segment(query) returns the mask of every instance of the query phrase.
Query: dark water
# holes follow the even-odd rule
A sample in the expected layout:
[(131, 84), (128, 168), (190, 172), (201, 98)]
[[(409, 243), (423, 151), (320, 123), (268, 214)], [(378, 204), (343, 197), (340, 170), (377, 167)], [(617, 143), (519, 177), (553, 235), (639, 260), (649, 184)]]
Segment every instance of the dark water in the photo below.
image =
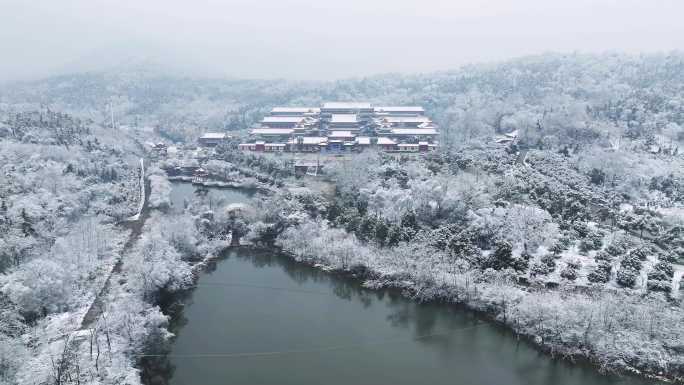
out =
[[(645, 382), (630, 378), (604, 377), (591, 367), (552, 360), (498, 328), (483, 322), (467, 311), (443, 304), (421, 304), (408, 300), (395, 291), (372, 291), (364, 289), (352, 280), (325, 273), (294, 262), (285, 257), (246, 249), (234, 249), (209, 272), (200, 279), (198, 288), (192, 293), (183, 313), (185, 325), (180, 329), (169, 358), (174, 368), (170, 383), (175, 384), (469, 384), (476, 385), (509, 384), (513, 385), (554, 384), (558, 385), (615, 384), (641, 384)], [(249, 355), (266, 351), (268, 355)]]
[(171, 183), (171, 188), (170, 198), (173, 212), (177, 213), (182, 212), (185, 207), (186, 203), (199, 199), (203, 199), (207, 201), (209, 205), (218, 207), (223, 204), (237, 202), (246, 204), (255, 193), (251, 191), (242, 189), (241, 190), (228, 188), (203, 188), (192, 183), (175, 181)]
[(519, 341), (509, 332), (480, 320), (470, 312), (445, 304), (421, 304), (404, 298), (398, 292), (389, 290), (372, 291), (362, 288), (356, 281), (299, 264), (284, 256), (242, 248), (230, 250), (199, 279), (198, 287), (188, 294), (185, 306), (173, 324), (178, 333), (167, 358), (157, 359), (156, 365), (163, 368), (153, 382), (177, 384), (234, 384), (245, 385), (268, 384), (294, 385), (319, 384), (387, 384), (540, 385), (645, 384), (650, 383), (632, 378), (607, 377), (599, 374), (594, 367), (554, 360)]

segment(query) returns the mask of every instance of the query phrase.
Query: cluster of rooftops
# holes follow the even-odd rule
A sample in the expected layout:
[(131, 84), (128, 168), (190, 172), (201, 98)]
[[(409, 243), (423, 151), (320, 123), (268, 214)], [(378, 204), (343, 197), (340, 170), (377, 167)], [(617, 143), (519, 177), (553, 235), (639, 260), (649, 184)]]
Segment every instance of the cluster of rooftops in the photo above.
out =
[[(375, 107), (368, 103), (327, 102), (321, 107), (275, 107), (261, 121), (258, 127), (252, 128), (249, 133), (249, 139), (238, 146), (243, 151), (277, 152), (357, 151), (370, 147), (376, 147), (387, 152), (423, 152), (434, 150), (438, 145), (437, 138), (439, 133), (436, 126), (420, 106), (383, 106)], [(200, 138), (200, 144), (210, 146), (215, 145), (229, 137), (224, 133), (207, 133)]]
[(298, 152), (337, 151), (359, 150), (367, 147), (376, 146), (385, 151), (400, 152), (425, 152), (436, 148), (438, 131), (431, 119), (425, 115), (424, 108), (417, 106), (401, 106), (375, 107), (368, 103), (327, 102), (321, 107), (274, 107), (269, 115), (263, 118), (259, 126), (250, 130), (250, 140), (239, 145), (240, 149), (247, 151), (277, 152), (284, 151)]

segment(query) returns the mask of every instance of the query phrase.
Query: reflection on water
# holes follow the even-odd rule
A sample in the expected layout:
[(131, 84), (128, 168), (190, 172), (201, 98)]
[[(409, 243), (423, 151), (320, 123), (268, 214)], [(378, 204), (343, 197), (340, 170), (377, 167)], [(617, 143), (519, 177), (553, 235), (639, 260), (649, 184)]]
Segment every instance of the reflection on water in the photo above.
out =
[(192, 202), (201, 202), (213, 209), (229, 203), (248, 203), (255, 192), (254, 190), (227, 188), (208, 188), (186, 182), (173, 181), (171, 185), (170, 199), (173, 213), (181, 213)]
[[(179, 336), (168, 349), (170, 357), (152, 361), (146, 372), (146, 382), (164, 384), (322, 384), (555, 384), (562, 385), (607, 384), (646, 384), (638, 379), (601, 376), (592, 368), (555, 361), (520, 342), (502, 329), (480, 321), (471, 313), (447, 304), (414, 302), (406, 299), (396, 290), (367, 290), (355, 281), (317, 270), (280, 255), (241, 248), (227, 252), (224, 259), (210, 266), (200, 279), (198, 288), (182, 299), (186, 306), (176, 314), (173, 325)], [(225, 357), (220, 354), (290, 352), (268, 356)], [(220, 356), (193, 357), (200, 353)]]

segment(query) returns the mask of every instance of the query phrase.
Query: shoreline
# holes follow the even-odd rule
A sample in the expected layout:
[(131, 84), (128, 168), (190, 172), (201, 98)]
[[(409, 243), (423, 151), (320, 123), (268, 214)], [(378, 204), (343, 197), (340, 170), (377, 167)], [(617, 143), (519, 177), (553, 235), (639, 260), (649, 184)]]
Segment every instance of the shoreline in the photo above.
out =
[[(520, 333), (513, 327), (496, 318), (496, 313), (487, 311), (470, 305), (464, 301), (455, 300), (446, 296), (436, 296), (421, 299), (416, 296), (418, 289), (412, 282), (397, 280), (388, 276), (383, 276), (365, 267), (361, 269), (337, 269), (310, 258), (303, 259), (277, 246), (264, 246), (248, 243), (237, 245), (229, 245), (216, 254), (209, 255), (192, 266), (193, 274), (193, 284), (181, 293), (172, 293), (171, 296), (176, 298), (164, 307), (160, 306), (165, 315), (171, 317), (169, 324), (169, 331), (174, 332), (179, 325), (174, 326), (174, 317), (181, 313), (187, 304), (185, 300), (198, 286), (199, 276), (226, 257), (224, 254), (232, 250), (247, 250), (270, 253), (293, 261), (297, 263), (343, 279), (350, 280), (367, 289), (375, 291), (382, 290), (395, 291), (408, 300), (423, 303), (431, 303), (454, 307), (459, 310), (468, 312), (474, 315), (479, 321), (484, 322), (520, 342), (524, 343), (554, 361), (562, 361), (572, 365), (587, 366), (601, 375), (606, 376), (628, 377), (668, 383), (681, 383), (681, 379), (661, 377), (647, 373), (630, 370), (626, 368), (619, 369), (613, 368), (602, 368), (599, 362), (587, 356), (569, 355), (560, 351), (554, 352), (554, 347), (547, 344), (538, 343), (536, 336)], [(367, 281), (379, 279), (386, 279), (385, 284), (368, 286)], [(168, 342), (172, 343), (176, 333)]]
[(168, 182), (185, 183), (189, 183), (198, 186), (206, 187), (208, 188), (223, 189), (244, 190), (266, 194), (273, 193), (273, 190), (268, 186), (261, 183), (253, 184), (235, 182), (211, 181), (195, 182), (192, 177), (182, 176), (167, 176)]
[[(180, 305), (182, 310), (185, 304), (179, 300), (196, 288), (200, 275), (223, 258), (225, 253), (230, 250), (248, 249), (281, 255), (301, 264), (348, 279), (352, 279), (369, 289), (398, 290), (403, 297), (420, 302), (428, 302), (441, 303), (472, 312), (491, 325), (504, 330), (519, 341), (523, 341), (553, 360), (561, 359), (572, 364), (590, 365), (597, 373), (632, 377), (652, 381), (658, 381), (670, 383), (682, 383), (682, 378), (661, 376), (656, 371), (640, 370), (628, 365), (629, 357), (621, 362), (601, 363), (599, 355), (586, 347), (566, 345), (565, 341), (551, 342), (543, 334), (535, 334), (525, 330), (522, 324), (518, 327), (518, 319), (506, 321), (505, 312), (503, 320), (497, 317), (502, 313), (497, 311), (496, 304), (477, 297), (478, 290), (475, 286), (475, 298), (470, 297), (471, 291), (466, 292), (457, 283), (437, 285), (429, 282), (421, 284), (414, 281), (410, 271), (399, 272), (395, 274), (384, 274), (366, 265), (361, 264), (345, 268), (334, 267), (327, 256), (315, 256), (297, 255), (278, 246), (267, 246), (245, 242), (239, 245), (230, 245), (218, 249), (192, 265), (192, 284), (185, 290), (175, 296), (172, 292), (170, 298), (176, 298), (165, 307), (159, 304), (165, 314), (172, 318), (171, 308)], [(561, 288), (560, 290), (572, 295), (586, 295), (569, 289)], [(226, 187), (244, 191), (245, 187)], [(173, 332), (175, 328), (169, 324), (169, 330)], [(187, 180), (177, 180), (181, 182), (190, 182)]]
[[(611, 374), (621, 376), (627, 376), (654, 381), (679, 384), (684, 382), (681, 378), (671, 378), (660, 376), (630, 368), (603, 368), (593, 356), (586, 356), (564, 353), (560, 350), (554, 353), (554, 346), (537, 342), (538, 336), (518, 332), (512, 325), (507, 324), (496, 318), (496, 312), (480, 309), (469, 304), (464, 300), (458, 300), (444, 296), (436, 296), (421, 299), (416, 296), (419, 288), (413, 282), (397, 280), (391, 276), (384, 276), (364, 266), (356, 271), (351, 269), (338, 269), (316, 261), (310, 258), (303, 259), (285, 250), (275, 247), (269, 247), (250, 245), (232, 246), (225, 249), (244, 247), (252, 248), (256, 250), (280, 254), (298, 263), (347, 279), (355, 280), (365, 287), (372, 290), (398, 290), (405, 297), (413, 301), (439, 303), (454, 306), (473, 313), (489, 324), (505, 331), (518, 340), (523, 341), (552, 359), (561, 359), (572, 364), (585, 363), (602, 375)], [(364, 284), (370, 280), (377, 280), (384, 279), (386, 284), (368, 286)]]

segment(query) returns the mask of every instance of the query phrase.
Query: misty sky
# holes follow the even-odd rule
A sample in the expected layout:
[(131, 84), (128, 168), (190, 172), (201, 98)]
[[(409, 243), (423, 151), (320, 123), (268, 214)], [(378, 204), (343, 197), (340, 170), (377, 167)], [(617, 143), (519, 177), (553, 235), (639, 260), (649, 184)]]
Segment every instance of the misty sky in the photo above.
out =
[(589, 52), (620, 51), (628, 53), (684, 50), (684, 0), (471, 0), (336, 0), (200, 0), (190, 1), (168, 0), (0, 0), (0, 80), (27, 79), (65, 72), (106, 69), (124, 63), (150, 62), (197, 75), (261, 78), (321, 79), (368, 75), (385, 72), (423, 72), (454, 68), (467, 63), (489, 61), (545, 52)]

